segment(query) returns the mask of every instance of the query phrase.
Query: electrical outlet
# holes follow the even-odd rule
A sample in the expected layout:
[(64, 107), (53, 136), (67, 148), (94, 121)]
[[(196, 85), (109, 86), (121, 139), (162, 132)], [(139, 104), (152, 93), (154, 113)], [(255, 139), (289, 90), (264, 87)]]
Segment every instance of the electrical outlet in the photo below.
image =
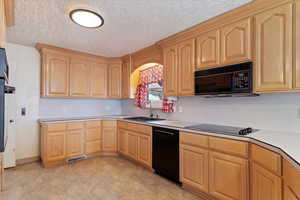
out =
[(181, 106), (178, 107), (178, 112), (181, 113), (183, 112), (183, 107)]

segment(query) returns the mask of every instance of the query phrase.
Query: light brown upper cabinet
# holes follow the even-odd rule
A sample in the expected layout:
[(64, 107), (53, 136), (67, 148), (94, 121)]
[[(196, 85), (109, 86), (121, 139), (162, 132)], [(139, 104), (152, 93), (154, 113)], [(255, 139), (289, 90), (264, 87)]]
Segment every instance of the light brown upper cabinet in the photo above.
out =
[(90, 66), (90, 96), (92, 97), (96, 97), (103, 98), (107, 97), (107, 91), (108, 79), (107, 81), (108, 73), (108, 66), (107, 64), (97, 63), (92, 63)]
[(256, 38), (256, 54), (255, 79), (255, 88), (256, 92), (285, 91), (292, 89), (292, 56), (293, 44), (292, 40), (293, 34), (293, 4), (285, 4), (285, 5), (265, 11), (255, 16)]
[(219, 30), (215, 30), (207, 33), (203, 34), (198, 37), (197, 36), (196, 45), (196, 69), (199, 70), (211, 67), (214, 67), (220, 64), (220, 34)]
[(296, 14), (295, 21), (296, 19), (296, 24), (295, 39), (294, 37), (295, 41), (294, 44), (296, 45), (295, 52), (295, 61), (294, 78), (294, 88), (296, 89), (300, 89), (300, 1), (296, 1)]
[(89, 89), (90, 83), (89, 85), (90, 76), (89, 78), (90, 72), (90, 66), (88, 62), (84, 60), (71, 58), (70, 73), (70, 95), (74, 97), (88, 97), (89, 95)]
[(70, 69), (69, 65), (70, 61), (69, 57), (60, 54), (52, 53), (44, 53), (43, 56), (42, 63), (43, 61), (42, 68), (42, 91), (41, 89), (42, 96), (47, 97), (68, 97), (69, 95), (69, 69)]
[(195, 39), (191, 39), (186, 41), (179, 44), (178, 47), (178, 96), (190, 96), (194, 95), (194, 80), (195, 60)]
[(164, 78), (164, 95), (167, 96), (177, 96), (177, 92), (178, 84), (177, 80), (178, 78), (178, 70), (177, 72), (178, 66), (178, 52), (177, 45), (174, 46), (170, 47), (169, 47), (163, 50), (164, 58), (164, 70), (163, 74)]
[(122, 72), (122, 98), (125, 99), (129, 99), (130, 97), (130, 79), (131, 71), (130, 62), (125, 62), (123, 63)]
[(239, 63), (244, 61), (248, 61), (252, 59), (251, 53), (252, 49), (252, 45), (251, 47), (252, 41), (252, 22), (251, 18), (246, 18), (248, 19), (241, 20), (235, 23), (228, 25), (224, 26), (221, 30), (221, 63), (222, 65)]
[(121, 91), (122, 83), (122, 65), (120, 64), (110, 64), (108, 67), (108, 98), (121, 98), (122, 96), (122, 89)]

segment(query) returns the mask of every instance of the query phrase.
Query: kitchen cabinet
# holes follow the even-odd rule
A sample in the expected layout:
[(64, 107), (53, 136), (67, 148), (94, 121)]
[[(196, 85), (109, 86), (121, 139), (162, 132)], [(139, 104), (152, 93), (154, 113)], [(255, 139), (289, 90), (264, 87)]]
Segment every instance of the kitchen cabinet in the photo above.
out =
[(247, 19), (239, 20), (239, 21), (232, 24), (226, 25), (225, 26), (221, 28), (221, 65), (233, 64), (240, 63), (246, 61), (250, 61), (252, 58), (251, 54), (252, 48), (252, 22), (251, 18), (245, 18)]
[(178, 47), (178, 96), (193, 96), (194, 94), (194, 80), (195, 60), (195, 39), (190, 39), (179, 44)]
[(71, 130), (67, 132), (67, 140), (66, 138), (67, 144), (67, 157), (75, 157), (83, 154), (84, 153), (83, 144), (83, 137), (84, 133), (83, 130), (79, 129), (80, 130)]
[(128, 131), (127, 131), (123, 129), (119, 129), (118, 132), (118, 152), (124, 155), (128, 155)]
[(194, 187), (194, 188), (198, 189), (203, 192), (207, 193), (209, 192), (208, 187), (209, 187), (208, 180), (209, 176), (208, 175), (209, 171), (208, 160), (208, 150), (206, 149), (201, 148), (187, 145), (180, 145), (180, 150), (181, 180), (183, 183)]
[(168, 97), (169, 96), (177, 96), (178, 88), (178, 52), (177, 45), (174, 46), (170, 47), (169, 47), (163, 50), (164, 57), (163, 55), (164, 61), (164, 70), (163, 74), (164, 78), (164, 96)]
[(300, 185), (300, 170), (292, 165), (289, 161), (285, 160), (284, 159), (283, 166), (283, 172), (284, 190), (284, 200), (299, 200), (300, 198), (300, 189), (299, 191)]
[(292, 66), (293, 60), (292, 56), (293, 44), (293, 5), (289, 3), (263, 12), (255, 16), (256, 53), (255, 74), (255, 88), (256, 92), (285, 91), (292, 89)]
[(138, 135), (136, 133), (132, 132), (128, 132), (128, 156), (134, 159), (134, 160), (138, 160)]
[(108, 77), (108, 66), (107, 64), (99, 63), (91, 63), (90, 66), (90, 95), (91, 97), (100, 98), (106, 98), (107, 96)]
[(57, 161), (65, 159), (66, 155), (66, 134), (65, 130), (61, 130), (63, 131), (48, 132), (45, 139), (46, 144), (45, 149), (45, 161), (48, 162)]
[(5, 47), (6, 35), (6, 27), (5, 16), (6, 18), (5, 13), (5, 4), (3, 0), (1, 1), (0, 2), (0, 48), (4, 48)]
[(122, 65), (120, 64), (110, 64), (108, 70), (109, 77), (108, 78), (108, 98), (115, 98), (117, 99), (122, 97), (122, 92), (121, 88), (122, 80)]
[(295, 43), (294, 41), (295, 47), (295, 54), (294, 77), (294, 88), (299, 90), (300, 88), (300, 1), (296, 1), (295, 6), (295, 12), (296, 17), (294, 18), (295, 20), (296, 25), (295, 28)]
[(70, 71), (70, 96), (77, 97), (87, 97), (89, 96), (90, 80), (90, 67), (88, 62), (84, 60), (80, 59), (76, 59), (72, 58), (71, 60)]
[(251, 184), (252, 188), (251, 195), (251, 200), (281, 200), (282, 195), (282, 191), (281, 189), (282, 185), (281, 182), (281, 178), (272, 173), (254, 162), (252, 163), (251, 174)]
[(130, 97), (130, 81), (131, 71), (131, 67), (130, 62), (124, 62), (122, 66), (122, 98), (125, 99), (129, 99)]
[(102, 122), (102, 150), (103, 152), (112, 153), (116, 153), (117, 151), (117, 122), (114, 120), (105, 120), (103, 121)]
[(69, 57), (60, 54), (54, 53), (49, 53), (47, 52), (43, 54), (42, 61), (43, 62), (42, 67), (42, 96), (45, 97), (68, 97), (69, 95), (69, 73), (70, 67), (69, 65), (70, 61)]
[(218, 199), (223, 200), (248, 200), (248, 161), (245, 159), (225, 154), (211, 151), (209, 153), (209, 193)]
[(101, 151), (101, 121), (88, 121), (90, 122), (86, 122), (86, 126), (85, 141), (85, 153), (88, 154), (96, 153)]
[(152, 127), (133, 123), (122, 122), (118, 122), (118, 152), (125, 156), (129, 157), (134, 160), (142, 164), (143, 165), (151, 168), (152, 166)]
[(138, 161), (150, 167), (152, 166), (152, 138), (151, 134), (147, 135), (142, 134), (138, 135)]
[(218, 66), (220, 62), (220, 32), (219, 30), (215, 30), (207, 33), (202, 34), (196, 38), (196, 70), (200, 70), (212, 67)]

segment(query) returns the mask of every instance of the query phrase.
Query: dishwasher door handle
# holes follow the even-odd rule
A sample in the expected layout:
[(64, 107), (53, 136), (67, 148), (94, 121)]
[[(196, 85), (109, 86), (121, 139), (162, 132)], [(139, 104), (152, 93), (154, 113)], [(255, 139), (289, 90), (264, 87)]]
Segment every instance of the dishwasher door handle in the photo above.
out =
[(168, 132), (167, 131), (155, 130), (155, 133), (160, 133), (170, 135), (172, 135), (173, 137), (174, 133)]

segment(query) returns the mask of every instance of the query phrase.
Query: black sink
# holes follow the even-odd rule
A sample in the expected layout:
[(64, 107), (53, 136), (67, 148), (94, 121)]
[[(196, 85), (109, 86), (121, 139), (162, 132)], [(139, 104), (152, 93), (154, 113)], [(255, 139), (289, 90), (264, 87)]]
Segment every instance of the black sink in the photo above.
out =
[(143, 122), (152, 121), (157, 121), (166, 120), (164, 119), (158, 118), (144, 117), (131, 117), (127, 118), (124, 118), (128, 120), (139, 121)]

